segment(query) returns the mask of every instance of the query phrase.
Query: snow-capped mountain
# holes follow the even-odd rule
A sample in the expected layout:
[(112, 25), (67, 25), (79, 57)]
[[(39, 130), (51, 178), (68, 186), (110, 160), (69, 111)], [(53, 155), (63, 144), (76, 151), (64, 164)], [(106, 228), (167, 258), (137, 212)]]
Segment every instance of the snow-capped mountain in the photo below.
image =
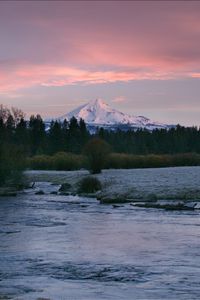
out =
[(64, 119), (69, 120), (74, 116), (77, 120), (83, 119), (89, 128), (96, 127), (101, 127), (113, 129), (119, 128), (123, 129), (133, 128), (131, 129), (145, 128), (149, 130), (152, 130), (156, 128), (168, 128), (168, 125), (153, 121), (143, 116), (134, 116), (126, 114), (112, 108), (107, 104), (103, 101), (99, 99), (95, 99), (97, 100), (93, 100), (86, 104), (81, 106), (74, 110), (66, 114), (59, 118), (60, 121), (63, 121)]

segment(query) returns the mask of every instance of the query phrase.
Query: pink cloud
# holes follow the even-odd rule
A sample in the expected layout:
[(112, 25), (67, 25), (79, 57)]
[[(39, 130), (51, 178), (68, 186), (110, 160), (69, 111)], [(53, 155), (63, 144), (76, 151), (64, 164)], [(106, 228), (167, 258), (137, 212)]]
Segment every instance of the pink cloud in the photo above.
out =
[(192, 73), (189, 75), (193, 78), (200, 78), (200, 73)]
[(1, 79), (0, 84), (0, 92), (2, 93), (7, 91), (11, 91), (19, 89), (28, 88), (34, 86), (43, 86), (50, 87), (54, 86), (56, 87), (68, 85), (80, 84), (84, 85), (120, 82), (128, 82), (134, 80), (159, 80), (170, 79), (174, 78), (174, 74), (155, 70), (136, 70), (132, 71), (128, 70), (124, 70), (124, 71), (116, 69), (110, 70), (92, 70), (69, 67), (66, 67), (54, 65), (27, 65), (21, 64), (18, 66), (16, 66), (11, 69), (1, 71), (0, 76)]
[(117, 103), (122, 103), (126, 101), (126, 97), (122, 96), (119, 96), (115, 98), (112, 100), (112, 102)]
[[(180, 78), (200, 78), (199, 73), (185, 72), (177, 72), (163, 71), (155, 69), (134, 69), (132, 72), (130, 69), (114, 68), (111, 70), (99, 70), (70, 67), (66, 67), (58, 65), (31, 65), (22, 63), (14, 66), (12, 68), (1, 70), (0, 77), (0, 92), (3, 93), (20, 89), (36, 86), (55, 87), (79, 84), (84, 85), (88, 85), (119, 82), (127, 82), (137, 80), (164, 80)], [(123, 101), (118, 99), (116, 102)]]
[(56, 3), (50, 1), (47, 6), (45, 2), (35, 2), (15, 4), (1, 3), (0, 25), (2, 29), (0, 63), (0, 93), (35, 86), (61, 86), (79, 84), (83, 85), (131, 81), (136, 80), (160, 80), (184, 78), (198, 78), (200, 61), (199, 51), (200, 45), (199, 33), (200, 23), (199, 19), (200, 3), (196, 2), (189, 3), (183, 2), (156, 2), (106, 1), (86, 2), (62, 2)]

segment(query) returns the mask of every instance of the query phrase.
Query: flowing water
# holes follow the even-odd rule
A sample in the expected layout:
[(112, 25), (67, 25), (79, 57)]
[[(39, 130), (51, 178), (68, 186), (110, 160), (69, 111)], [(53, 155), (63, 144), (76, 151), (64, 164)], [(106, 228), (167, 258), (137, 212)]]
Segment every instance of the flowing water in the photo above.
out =
[[(168, 211), (156, 209), (150, 209), (136, 208), (128, 204), (116, 208), (106, 205), (101, 205), (94, 199), (47, 194), (43, 195), (35, 195), (32, 190), (16, 197), (0, 199), (0, 299), (52, 299), (81, 300), (110, 299), (114, 300), (145, 299), (200, 299), (200, 211)], [(57, 188), (46, 184), (46, 191)]]

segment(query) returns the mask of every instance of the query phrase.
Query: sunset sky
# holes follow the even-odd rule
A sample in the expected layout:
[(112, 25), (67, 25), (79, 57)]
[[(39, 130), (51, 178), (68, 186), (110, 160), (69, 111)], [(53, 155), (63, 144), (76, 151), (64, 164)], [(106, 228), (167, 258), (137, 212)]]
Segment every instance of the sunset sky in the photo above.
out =
[(96, 98), (101, 98), (113, 107), (121, 111), (136, 115), (143, 115), (155, 120), (172, 124), (195, 125), (200, 125), (200, 2), (196, 1), (78, 1), (72, 2), (68, 1), (0, 1), (0, 103), (10, 106), (15, 106), (24, 110), (27, 115), (39, 113), (45, 118), (62, 115), (78, 106)]

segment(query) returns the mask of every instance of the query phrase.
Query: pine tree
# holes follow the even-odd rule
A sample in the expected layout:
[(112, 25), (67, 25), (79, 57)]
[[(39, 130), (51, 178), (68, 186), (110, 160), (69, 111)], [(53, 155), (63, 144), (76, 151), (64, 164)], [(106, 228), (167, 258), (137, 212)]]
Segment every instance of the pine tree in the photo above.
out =
[(62, 128), (60, 122), (56, 121), (52, 121), (50, 127), (48, 134), (48, 149), (50, 154), (53, 154), (57, 152), (65, 150), (62, 148), (64, 148), (63, 133)]
[(31, 116), (30, 119), (29, 124), (29, 128), (30, 146), (31, 154), (34, 155), (40, 153), (44, 153), (45, 149), (45, 140), (46, 138), (45, 125), (40, 115), (35, 116)]

